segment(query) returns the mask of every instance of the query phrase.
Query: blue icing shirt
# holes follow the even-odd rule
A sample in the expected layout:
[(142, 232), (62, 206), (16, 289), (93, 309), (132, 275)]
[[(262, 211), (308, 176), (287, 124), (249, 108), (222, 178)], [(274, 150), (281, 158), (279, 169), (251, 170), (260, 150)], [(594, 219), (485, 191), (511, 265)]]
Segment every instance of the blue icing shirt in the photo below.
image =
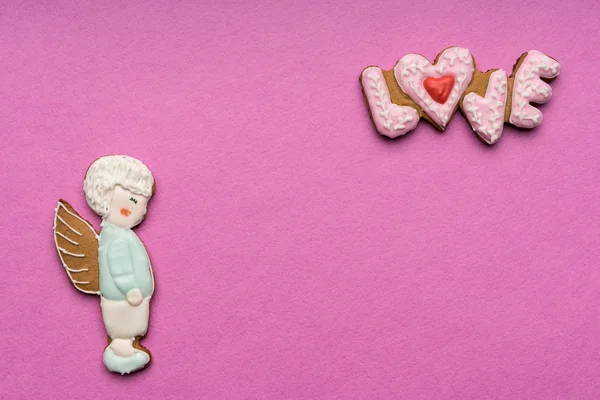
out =
[(131, 229), (119, 227), (103, 220), (102, 228), (99, 239), (99, 272), (100, 292), (103, 297), (112, 300), (126, 300), (126, 295), (131, 289), (139, 288), (144, 297), (151, 296), (154, 290), (154, 282), (151, 270), (150, 260), (143, 244), (137, 236)]

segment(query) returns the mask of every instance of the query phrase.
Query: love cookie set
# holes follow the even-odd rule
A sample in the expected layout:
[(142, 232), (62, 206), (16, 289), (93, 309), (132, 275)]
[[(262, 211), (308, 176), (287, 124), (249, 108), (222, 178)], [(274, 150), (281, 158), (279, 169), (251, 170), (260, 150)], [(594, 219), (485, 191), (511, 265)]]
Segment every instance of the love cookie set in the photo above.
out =
[(439, 54), (433, 64), (420, 54), (409, 54), (402, 57), (392, 70), (384, 71), (375, 66), (366, 67), (361, 74), (360, 79), (371, 117), (378, 132), (382, 135), (392, 138), (404, 135), (417, 127), (421, 118), (427, 119), (438, 131), (444, 131), (458, 107), (479, 138), (489, 145), (496, 143), (502, 134), (504, 122), (520, 128), (533, 128), (542, 123), (542, 112), (530, 104), (547, 102), (552, 94), (552, 88), (548, 83), (560, 73), (560, 65), (555, 59), (535, 50), (523, 54), (517, 61), (510, 76), (500, 68), (481, 73), (477, 68), (475, 61), (468, 49), (460, 47), (448, 47)]
[[(89, 166), (84, 179), (83, 188), (86, 200), (91, 209), (102, 218), (100, 234), (64, 200), (59, 200), (55, 213), (53, 230), (56, 249), (61, 263), (72, 285), (83, 293), (100, 296), (100, 304), (108, 341), (103, 353), (103, 363), (109, 371), (125, 374), (144, 368), (151, 361), (151, 353), (139, 343), (148, 330), (150, 303), (155, 287), (155, 282), (150, 259), (143, 243), (132, 230), (145, 218), (148, 203), (156, 188), (152, 173), (142, 162), (129, 156), (109, 155), (97, 159)], [(560, 67), (557, 61), (535, 50), (523, 54), (518, 60), (510, 77), (502, 69), (480, 72), (468, 49), (451, 46), (440, 53), (433, 64), (421, 55), (409, 54), (400, 59), (392, 71), (383, 71), (377, 67), (369, 67), (362, 71), (361, 83), (375, 127), (380, 134), (393, 138), (403, 135), (414, 129), (422, 117), (442, 132), (459, 107), (473, 129), (482, 140), (489, 144), (495, 143), (501, 136), (504, 123), (509, 123), (521, 128), (532, 128), (542, 123), (542, 113), (529, 103), (545, 103), (553, 92), (547, 82), (559, 75)]]

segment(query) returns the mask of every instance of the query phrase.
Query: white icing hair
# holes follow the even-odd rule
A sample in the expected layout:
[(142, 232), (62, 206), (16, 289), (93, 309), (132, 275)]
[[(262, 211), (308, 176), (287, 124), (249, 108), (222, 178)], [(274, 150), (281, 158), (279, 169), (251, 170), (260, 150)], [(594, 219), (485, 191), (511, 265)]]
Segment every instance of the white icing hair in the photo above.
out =
[(111, 155), (102, 157), (94, 161), (88, 169), (85, 178), (83, 188), (88, 205), (98, 214), (103, 218), (107, 217), (110, 212), (110, 205), (115, 186), (119, 185), (135, 194), (150, 197), (153, 193), (154, 179), (149, 169), (140, 161), (131, 157), (122, 155)]

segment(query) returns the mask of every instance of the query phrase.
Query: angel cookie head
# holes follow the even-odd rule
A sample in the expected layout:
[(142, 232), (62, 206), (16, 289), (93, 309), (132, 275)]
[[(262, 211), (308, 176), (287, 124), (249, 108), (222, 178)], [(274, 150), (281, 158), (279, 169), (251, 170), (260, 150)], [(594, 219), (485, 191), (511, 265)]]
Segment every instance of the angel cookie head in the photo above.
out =
[(105, 156), (94, 161), (87, 171), (84, 183), (84, 192), (89, 206), (106, 221), (120, 227), (127, 228), (132, 228), (141, 222), (146, 213), (148, 201), (152, 195), (154, 186), (154, 179), (149, 169), (140, 161), (127, 156)]
[(103, 354), (103, 360), (107, 370), (125, 374), (141, 369), (150, 362), (150, 352), (138, 342), (147, 333), (149, 317), (149, 305), (155, 286), (151, 263), (143, 243), (131, 229), (142, 221), (146, 213), (148, 202), (154, 191), (154, 179), (149, 169), (140, 161), (127, 156), (105, 156), (94, 161), (87, 171), (83, 187), (87, 203), (103, 219), (99, 236), (90, 222), (86, 221), (63, 199), (58, 202), (54, 219), (54, 240), (60, 260), (73, 286), (82, 292), (100, 296), (103, 321), (109, 338)]

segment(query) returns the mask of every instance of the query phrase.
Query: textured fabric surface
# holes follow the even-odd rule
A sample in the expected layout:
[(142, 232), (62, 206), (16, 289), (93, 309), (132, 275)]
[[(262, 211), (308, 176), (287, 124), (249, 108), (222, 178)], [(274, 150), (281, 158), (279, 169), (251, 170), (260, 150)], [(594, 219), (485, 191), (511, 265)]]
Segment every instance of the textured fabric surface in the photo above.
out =
[[(511, 0), (501, 2), (389, 1), (362, 3), (355, 1), (57, 1), (3, 2), (0, 6), (0, 175), (2, 183), (0, 229), (0, 398), (267, 399), (600, 399), (600, 190), (598, 124), (599, 3), (592, 0), (574, 2)], [(93, 160), (104, 154), (127, 154), (142, 160), (153, 172), (158, 185), (146, 220), (136, 231), (148, 248), (156, 278), (148, 336), (143, 341), (154, 357), (146, 370), (127, 377), (108, 373), (101, 362), (106, 339), (98, 298), (73, 290), (55, 254), (52, 232), (53, 209), (61, 196), (98, 228), (100, 220), (87, 207), (82, 190), (84, 173)], [(550, 102), (542, 107), (545, 122), (530, 133), (507, 126), (499, 143), (491, 148), (479, 142), (462, 116), (456, 114), (445, 133), (437, 133), (424, 121), (407, 137), (392, 141), (379, 137), (369, 119), (358, 81), (362, 68), (373, 64), (389, 70), (404, 53), (419, 52), (430, 59), (450, 44), (470, 48), (480, 70), (502, 68), (508, 71), (523, 52), (535, 48), (559, 60), (563, 67)]]

